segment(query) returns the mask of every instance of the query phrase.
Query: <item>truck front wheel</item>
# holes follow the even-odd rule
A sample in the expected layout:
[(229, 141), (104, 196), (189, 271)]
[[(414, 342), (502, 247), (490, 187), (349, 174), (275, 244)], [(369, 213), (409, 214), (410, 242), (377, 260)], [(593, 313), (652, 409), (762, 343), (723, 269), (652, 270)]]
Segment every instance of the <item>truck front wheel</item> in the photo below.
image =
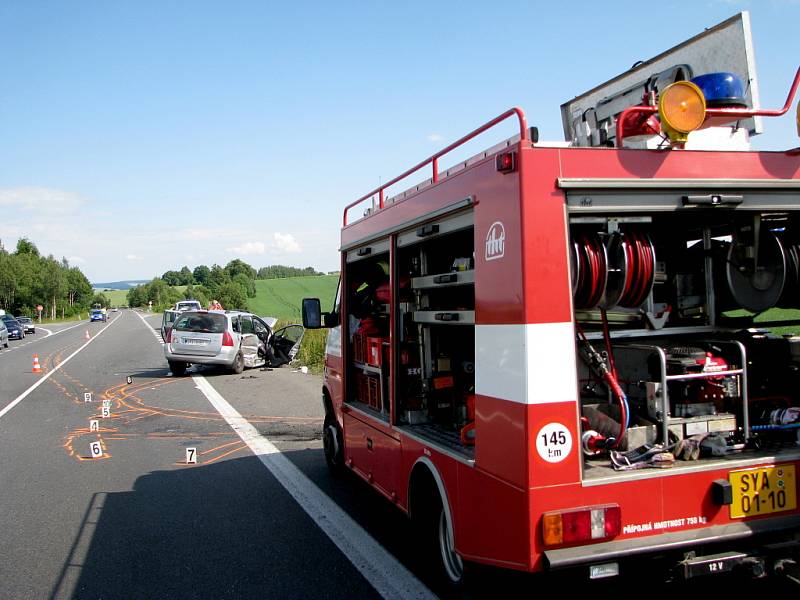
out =
[(323, 427), (323, 444), (326, 461), (330, 470), (335, 473), (341, 472), (343, 465), (343, 447), (341, 430), (335, 417), (331, 414), (327, 412)]

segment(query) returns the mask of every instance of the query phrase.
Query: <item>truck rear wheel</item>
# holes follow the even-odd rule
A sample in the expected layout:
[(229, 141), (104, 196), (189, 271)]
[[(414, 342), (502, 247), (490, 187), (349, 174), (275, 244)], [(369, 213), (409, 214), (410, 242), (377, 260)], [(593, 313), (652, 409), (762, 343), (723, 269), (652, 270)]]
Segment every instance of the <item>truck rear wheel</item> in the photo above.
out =
[(432, 477), (424, 475), (416, 480), (417, 488), (410, 501), (412, 526), (422, 551), (423, 566), (435, 580), (453, 590), (457, 590), (463, 587), (470, 570), (455, 549), (452, 524), (450, 523), (443, 499)]
[(464, 564), (462, 559), (455, 550), (454, 541), (451, 528), (448, 526), (446, 514), (443, 507), (441, 507), (439, 513), (437, 537), (438, 542), (439, 556), (443, 571), (452, 586), (459, 586), (463, 583), (464, 577)]

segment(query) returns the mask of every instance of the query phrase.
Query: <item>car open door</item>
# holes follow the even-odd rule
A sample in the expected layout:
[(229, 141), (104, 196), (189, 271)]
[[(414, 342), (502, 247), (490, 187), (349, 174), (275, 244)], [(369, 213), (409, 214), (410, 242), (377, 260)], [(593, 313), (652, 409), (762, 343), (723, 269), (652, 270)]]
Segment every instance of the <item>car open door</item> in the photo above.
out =
[(280, 366), (288, 363), (295, 358), (299, 350), (304, 333), (304, 327), (298, 324), (294, 324), (275, 331), (270, 339), (270, 345), (273, 357), (271, 362), (271, 366)]

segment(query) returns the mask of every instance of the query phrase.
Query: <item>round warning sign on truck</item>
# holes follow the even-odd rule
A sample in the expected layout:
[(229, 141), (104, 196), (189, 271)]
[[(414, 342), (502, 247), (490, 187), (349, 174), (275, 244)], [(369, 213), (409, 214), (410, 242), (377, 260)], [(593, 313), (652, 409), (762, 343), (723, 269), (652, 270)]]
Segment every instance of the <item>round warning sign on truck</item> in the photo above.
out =
[(560, 462), (567, 458), (571, 452), (573, 443), (571, 434), (568, 428), (563, 424), (554, 422), (546, 425), (540, 429), (536, 437), (536, 448), (539, 455), (543, 460), (552, 463)]

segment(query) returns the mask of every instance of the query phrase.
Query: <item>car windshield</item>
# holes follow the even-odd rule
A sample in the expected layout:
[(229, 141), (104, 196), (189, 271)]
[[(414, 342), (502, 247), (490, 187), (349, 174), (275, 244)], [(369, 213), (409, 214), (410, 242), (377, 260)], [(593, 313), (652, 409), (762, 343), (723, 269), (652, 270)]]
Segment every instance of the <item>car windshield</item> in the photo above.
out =
[(220, 314), (207, 313), (203, 314), (192, 313), (183, 315), (175, 324), (174, 329), (178, 331), (184, 331), (210, 333), (224, 333), (226, 324), (226, 317)]
[(102, 310), (92, 310), (92, 314), (102, 314)]
[(26, 323), (31, 321), (31, 319), (26, 317), (17, 317), (17, 321), (21, 323)]

